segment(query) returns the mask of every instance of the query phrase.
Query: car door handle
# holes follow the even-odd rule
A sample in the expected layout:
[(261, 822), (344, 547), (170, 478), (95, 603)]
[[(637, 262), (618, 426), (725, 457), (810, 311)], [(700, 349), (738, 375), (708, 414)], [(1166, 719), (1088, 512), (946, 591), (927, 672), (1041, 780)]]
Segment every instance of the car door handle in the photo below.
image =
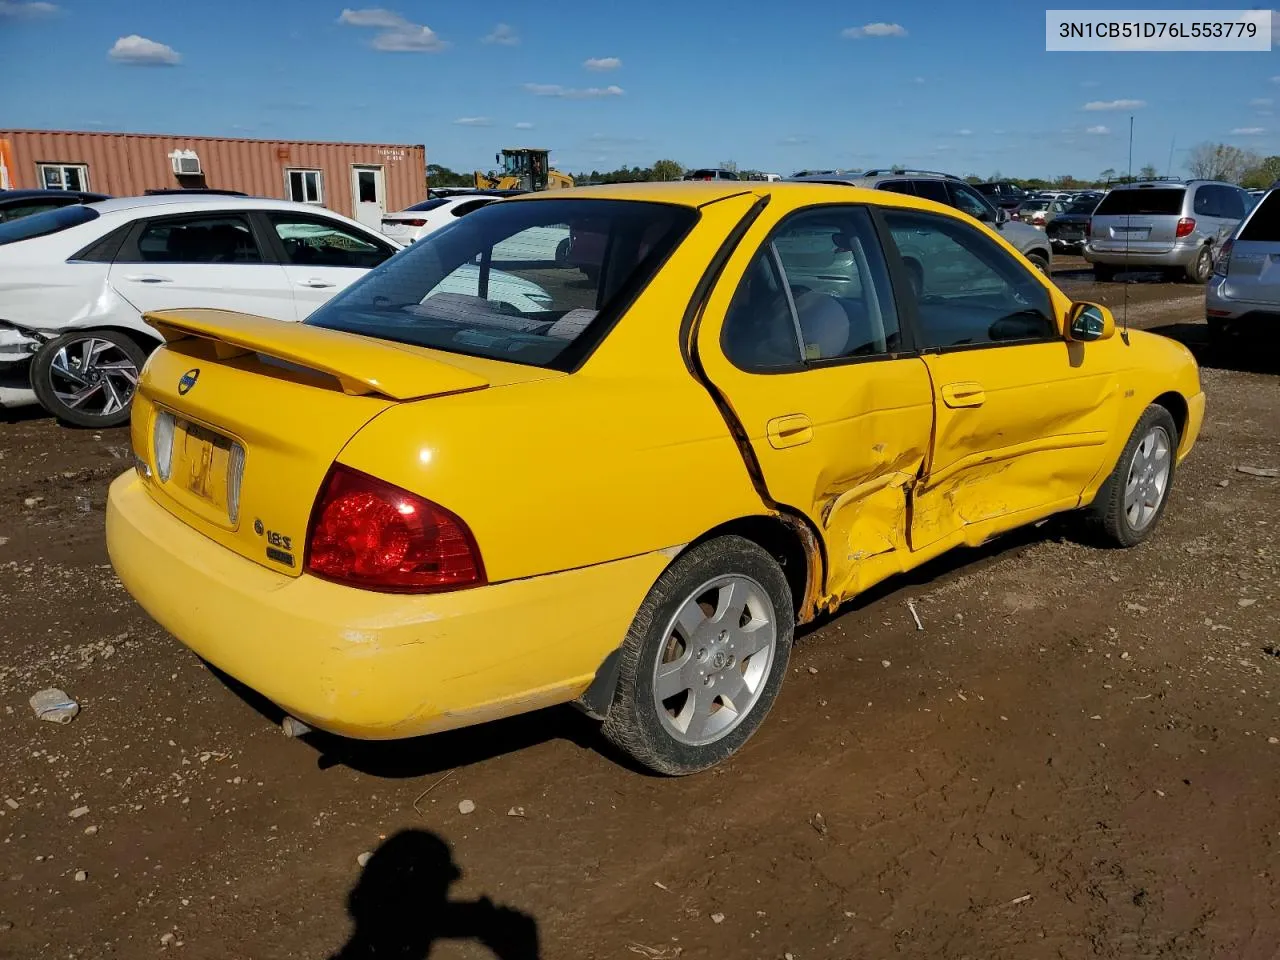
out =
[(972, 381), (965, 381), (947, 384), (941, 386), (941, 395), (944, 403), (950, 408), (977, 407), (985, 404), (985, 391), (980, 383)]
[(812, 421), (805, 414), (794, 414), (770, 419), (767, 424), (767, 435), (770, 445), (777, 449), (801, 445), (810, 441), (813, 435)]
[(307, 280), (299, 281), (296, 283), (300, 286), (309, 288), (320, 289), (336, 286), (336, 284), (317, 278), (312, 278)]
[(157, 283), (165, 283), (172, 282), (171, 278), (157, 275), (126, 275), (125, 279), (134, 282), (154, 284)]

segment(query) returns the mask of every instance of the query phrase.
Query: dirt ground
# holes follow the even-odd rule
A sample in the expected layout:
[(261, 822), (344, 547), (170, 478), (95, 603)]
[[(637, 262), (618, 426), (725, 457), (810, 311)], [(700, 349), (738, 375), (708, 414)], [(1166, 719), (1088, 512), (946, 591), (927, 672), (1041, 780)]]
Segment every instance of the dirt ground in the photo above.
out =
[[(186, 957), (191, 958), (622, 958), (736, 960), (847, 958), (1277, 958), (1280, 948), (1280, 480), (1245, 475), (1236, 466), (1280, 467), (1280, 360), (1205, 357), (1200, 290), (1148, 280), (1128, 285), (1130, 323), (1176, 335), (1201, 353), (1210, 411), (1200, 444), (1177, 478), (1165, 525), (1150, 544), (1128, 553), (1079, 546), (1058, 521), (958, 555), (880, 589), (800, 637), (789, 679), (768, 722), (740, 756), (714, 772), (677, 781), (646, 776), (608, 752), (590, 721), (569, 707), (421, 741), (376, 745), (283, 738), (271, 708), (218, 677), (148, 620), (113, 579), (102, 540), (106, 483), (130, 464), (125, 431), (79, 432), (32, 414), (0, 425), (0, 958)], [(26, 700), (48, 685), (65, 688), (84, 708), (67, 726), (37, 722)], [(1094, 286), (1076, 262), (1062, 260), (1060, 279), (1071, 295), (1120, 306), (1125, 284)], [(914, 598), (924, 629), (916, 630), (906, 599)]]

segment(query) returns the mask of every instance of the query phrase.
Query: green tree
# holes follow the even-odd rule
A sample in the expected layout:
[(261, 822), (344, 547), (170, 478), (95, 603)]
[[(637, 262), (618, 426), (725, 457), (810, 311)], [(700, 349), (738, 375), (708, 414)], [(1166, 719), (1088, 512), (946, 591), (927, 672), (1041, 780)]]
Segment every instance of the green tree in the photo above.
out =
[(1149, 163), (1141, 167), (1138, 176), (1140, 180), (1154, 180), (1159, 176), (1158, 171), (1155, 165)]
[(1238, 183), (1248, 171), (1260, 166), (1263, 160), (1255, 153), (1232, 145), (1220, 143), (1203, 142), (1192, 148), (1188, 157), (1188, 169), (1193, 177)]
[(1256, 166), (1247, 171), (1241, 181), (1241, 186), (1251, 189), (1264, 189), (1269, 187), (1280, 178), (1280, 156), (1269, 156), (1264, 159)]
[(1106, 185), (1117, 178), (1117, 171), (1113, 168), (1106, 168), (1100, 172), (1097, 182), (1102, 185)]
[(439, 164), (428, 164), (426, 168), (428, 186), (438, 187), (470, 186), (474, 183), (472, 174), (464, 174), (456, 172)]

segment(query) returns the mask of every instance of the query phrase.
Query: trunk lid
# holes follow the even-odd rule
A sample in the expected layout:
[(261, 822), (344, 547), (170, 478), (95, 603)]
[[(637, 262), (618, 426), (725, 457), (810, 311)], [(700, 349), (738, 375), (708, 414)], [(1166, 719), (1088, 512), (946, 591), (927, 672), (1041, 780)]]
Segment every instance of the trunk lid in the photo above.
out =
[[(214, 310), (187, 310), (150, 313), (146, 318), (167, 340), (147, 365), (134, 402), (132, 441), (135, 453), (151, 472), (146, 482), (154, 499), (176, 517), (234, 552), (281, 573), (299, 575), (311, 509), (327, 471), (349, 438), (379, 413), (396, 403), (489, 387), (485, 364), (454, 365), (438, 352), (380, 341), (342, 332)], [(490, 361), (500, 381), (507, 364)], [(505, 380), (528, 378), (517, 371)]]

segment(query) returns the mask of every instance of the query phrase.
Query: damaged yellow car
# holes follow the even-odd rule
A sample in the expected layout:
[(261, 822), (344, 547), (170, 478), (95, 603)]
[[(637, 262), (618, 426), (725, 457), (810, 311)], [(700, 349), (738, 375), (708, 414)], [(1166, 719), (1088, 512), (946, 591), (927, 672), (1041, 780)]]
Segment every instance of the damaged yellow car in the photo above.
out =
[(1072, 302), (993, 232), (953, 209), (910, 197), (837, 185), (697, 182), (579, 189), (494, 203), (401, 252), (298, 325), (210, 310), (175, 310), (148, 316), (165, 340), (141, 376), (131, 426), (137, 468), (112, 484), (107, 517), (109, 554), (124, 586), (159, 623), (197, 653), (309, 725), (357, 738), (406, 738), (572, 701), (602, 721), (605, 734), (643, 764), (672, 775), (701, 770), (733, 754), (761, 724), (785, 678), (795, 625), (943, 552), (1064, 511), (1078, 511), (1112, 542), (1129, 547), (1151, 536), (1201, 424), (1205, 404), (1194, 359), (1179, 343), (1142, 332), (1119, 332), (1107, 308)]

